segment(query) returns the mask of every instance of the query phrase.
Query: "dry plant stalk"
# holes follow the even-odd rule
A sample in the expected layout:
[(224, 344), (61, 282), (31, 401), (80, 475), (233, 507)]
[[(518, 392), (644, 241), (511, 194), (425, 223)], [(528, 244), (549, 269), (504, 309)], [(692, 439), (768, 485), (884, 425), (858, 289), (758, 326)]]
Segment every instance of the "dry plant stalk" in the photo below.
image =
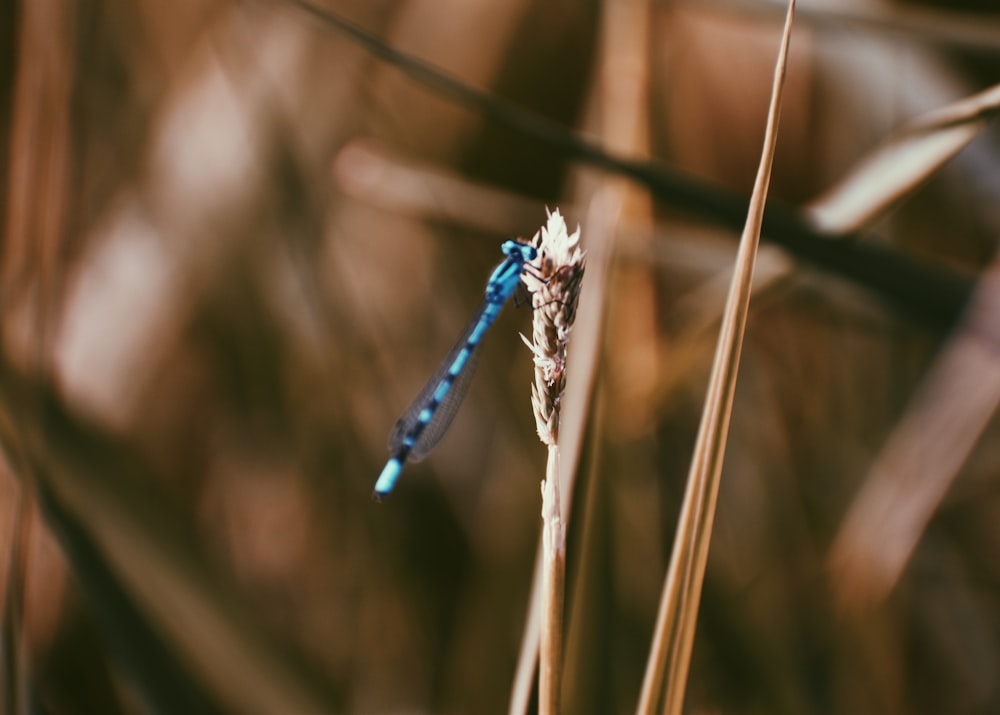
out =
[(525, 271), (523, 281), (531, 292), (534, 311), (532, 340), (522, 337), (534, 355), (535, 379), (532, 388), (532, 402), (539, 438), (548, 448), (546, 476), (542, 483), (543, 553), (542, 609), (540, 646), (539, 711), (542, 715), (558, 714), (562, 663), (563, 607), (565, 563), (565, 529), (561, 515), (559, 483), (559, 447), (558, 443), (560, 407), (566, 383), (566, 359), (569, 337), (575, 317), (586, 256), (579, 246), (579, 229), (570, 235), (558, 209), (549, 214), (547, 225), (531, 240), (539, 253), (531, 271)]
[(790, 0), (782, 40), (776, 65), (762, 153), (725, 309), (707, 394), (670, 561), (663, 589), (653, 641), (637, 710), (640, 715), (680, 715), (682, 709), (701, 591), (704, 578), (744, 334), (748, 315), (753, 273), (776, 144), (777, 127), (795, 2)]
[(547, 472), (550, 476), (542, 482), (542, 517), (543, 521), (542, 542), (543, 563), (542, 582), (542, 606), (540, 637), (539, 710), (540, 715), (555, 715), (560, 712), (560, 697), (563, 656), (563, 640), (564, 622), (563, 611), (565, 587), (565, 530), (560, 511), (560, 491), (558, 487), (558, 448), (550, 448)]
[(900, 200), (909, 195), (986, 128), (991, 118), (1000, 113), (1000, 84), (931, 112), (904, 125), (858, 163), (848, 175), (810, 202), (804, 211), (814, 226), (830, 234), (847, 234), (869, 225)]

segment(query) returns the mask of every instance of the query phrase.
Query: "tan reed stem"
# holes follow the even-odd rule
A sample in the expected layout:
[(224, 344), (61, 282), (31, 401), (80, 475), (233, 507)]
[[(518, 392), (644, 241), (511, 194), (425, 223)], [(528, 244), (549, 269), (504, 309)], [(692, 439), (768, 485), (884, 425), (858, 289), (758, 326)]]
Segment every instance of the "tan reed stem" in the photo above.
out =
[(564, 588), (565, 570), (565, 531), (561, 516), (559, 480), (559, 447), (554, 445), (549, 447), (546, 478), (542, 483), (543, 553), (543, 569), (542, 602), (544, 606), (541, 623), (539, 691), (539, 715), (555, 715), (560, 712), (560, 691), (563, 657)]
[(654, 636), (637, 710), (638, 715), (681, 715), (693, 644), (696, 622), (707, 561), (744, 334), (746, 327), (753, 274), (777, 137), (777, 130), (795, 0), (789, 0), (784, 33), (775, 69), (771, 100), (765, 132), (764, 145), (721, 327), (707, 395), (660, 605)]
[(558, 443), (560, 406), (566, 382), (566, 358), (569, 336), (575, 316), (584, 268), (584, 252), (578, 247), (579, 231), (569, 235), (562, 217), (558, 210), (549, 214), (547, 225), (532, 239), (540, 254), (523, 277), (524, 282), (531, 292), (534, 310), (532, 340), (522, 337), (532, 351), (536, 368), (532, 392), (532, 402), (539, 438), (548, 448), (546, 477), (542, 484), (543, 503), (542, 507), (543, 527), (542, 537), (543, 569), (539, 675), (539, 712), (543, 715), (556, 715), (559, 711), (563, 649), (565, 554), (565, 525), (561, 516)]

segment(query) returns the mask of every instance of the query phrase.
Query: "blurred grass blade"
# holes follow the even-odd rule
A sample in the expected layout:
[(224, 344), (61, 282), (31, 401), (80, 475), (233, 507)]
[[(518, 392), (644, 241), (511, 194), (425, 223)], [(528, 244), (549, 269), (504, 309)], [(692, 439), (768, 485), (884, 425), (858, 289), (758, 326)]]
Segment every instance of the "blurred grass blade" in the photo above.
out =
[[(82, 577), (100, 585), (99, 596), (106, 597), (120, 587), (124, 596), (152, 626), (164, 644), (228, 712), (274, 712), (321, 713), (333, 711), (336, 702), (325, 683), (261, 630), (249, 617), (236, 594), (209, 562), (188, 519), (152, 488), (155, 481), (147, 468), (126, 448), (80, 423), (37, 381), (18, 381), (0, 364), (4, 400), (0, 401), (0, 440), (23, 444), (25, 457), (39, 480), (48, 515), (57, 519), (53, 525), (70, 543), (87, 547), (84, 560), (71, 547), (67, 552)], [(15, 395), (35, 395), (43, 409), (33, 415)], [(114, 617), (104, 623), (121, 630), (128, 624)], [(112, 632), (111, 639), (130, 635)]]
[(207, 693), (138, 609), (80, 522), (67, 512), (46, 486), (45, 476), (37, 481), (39, 505), (49, 527), (57, 537), (91, 613), (118, 669), (142, 695), (143, 703), (151, 713), (166, 715), (182, 712), (191, 715), (212, 715), (226, 711)]
[(894, 204), (908, 195), (961, 150), (985, 128), (990, 118), (1000, 110), (1000, 84), (989, 89), (919, 118), (904, 126), (862, 161), (847, 177), (812, 201), (804, 211), (819, 230), (833, 234), (846, 234), (856, 232), (869, 225)]
[[(761, 160), (739, 249), (718, 343), (671, 558), (664, 585), (651, 652), (648, 660), (638, 708), (639, 715), (653, 715), (658, 712), (674, 715), (681, 714), (701, 591), (707, 559), (743, 338), (748, 314), (753, 272), (776, 143), (778, 123), (795, 2), (790, 0), (776, 68)], [(658, 707), (662, 696), (663, 708)]]
[[(0, 696), (1, 712), (12, 714), (22, 712), (19, 708), (25, 699), (22, 694), (26, 692), (27, 678), (24, 667), (23, 614), (23, 596), (25, 591), (26, 555), (26, 545), (29, 539), (28, 532), (32, 518), (22, 484), (18, 483), (14, 487), (11, 512), (10, 527), (7, 536), (4, 582), (2, 629), (0, 636), (0, 666), (2, 670), (2, 692)], [(14, 480), (13, 474), (8, 472), (6, 463), (0, 469), (0, 479)]]
[[(552, 121), (467, 84), (387, 45), (373, 34), (306, 0), (283, 0), (304, 10), (332, 29), (339, 31), (439, 95), (477, 112), (497, 124), (540, 143), (548, 149), (594, 167), (642, 182), (659, 203), (737, 230), (745, 218), (746, 197), (653, 161), (627, 159), (607, 151), (601, 145)], [(767, 211), (765, 237), (799, 257), (868, 288), (902, 310), (933, 326), (951, 328), (972, 291), (971, 282), (966, 275), (914, 259), (892, 248), (869, 242), (817, 241), (828, 235), (811, 226), (801, 214), (774, 203)]]
[(919, 390), (876, 461), (865, 484), (846, 517), (830, 553), (831, 582), (842, 608), (858, 611), (870, 608), (886, 597), (898, 581), (935, 511), (1000, 404), (1000, 378), (995, 339), (986, 337), (1000, 335), (1000, 253), (984, 274), (964, 322), (952, 341), (943, 348)]
[[(1000, 22), (989, 12), (977, 13), (961, 7), (952, 8), (943, 3), (934, 6), (927, 4), (885, 2), (857, 3), (814, 3), (798, 9), (798, 24), (823, 29), (844, 29), (881, 36), (896, 36), (915, 41), (992, 54), (1000, 48)], [(781, 0), (709, 0), (700, 4), (713, 10), (768, 15), (784, 12), (785, 6)]]

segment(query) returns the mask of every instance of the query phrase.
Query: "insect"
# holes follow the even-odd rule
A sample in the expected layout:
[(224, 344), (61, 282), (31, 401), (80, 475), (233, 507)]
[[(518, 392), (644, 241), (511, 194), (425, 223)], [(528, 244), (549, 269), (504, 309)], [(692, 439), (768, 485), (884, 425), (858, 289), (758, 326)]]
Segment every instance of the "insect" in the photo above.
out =
[(389, 440), (390, 456), (376, 483), (373, 498), (379, 502), (390, 493), (399, 479), (405, 460), (417, 461), (425, 457), (441, 439), (450, 425), (470, 385), (478, 349), (483, 337), (519, 284), (525, 266), (537, 257), (536, 247), (508, 239), (501, 246), (506, 259), (493, 270), (485, 289), (485, 299), (458, 340), (429, 381), (397, 422)]

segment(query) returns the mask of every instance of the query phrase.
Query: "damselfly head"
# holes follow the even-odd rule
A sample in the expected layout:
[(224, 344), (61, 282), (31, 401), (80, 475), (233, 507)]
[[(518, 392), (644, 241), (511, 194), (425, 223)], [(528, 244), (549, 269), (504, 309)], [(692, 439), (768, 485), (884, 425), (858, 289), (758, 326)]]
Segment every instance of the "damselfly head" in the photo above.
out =
[(509, 256), (518, 254), (523, 262), (529, 262), (535, 260), (538, 253), (535, 247), (527, 243), (523, 243), (516, 240), (506, 240), (502, 245), (502, 250), (504, 254)]

